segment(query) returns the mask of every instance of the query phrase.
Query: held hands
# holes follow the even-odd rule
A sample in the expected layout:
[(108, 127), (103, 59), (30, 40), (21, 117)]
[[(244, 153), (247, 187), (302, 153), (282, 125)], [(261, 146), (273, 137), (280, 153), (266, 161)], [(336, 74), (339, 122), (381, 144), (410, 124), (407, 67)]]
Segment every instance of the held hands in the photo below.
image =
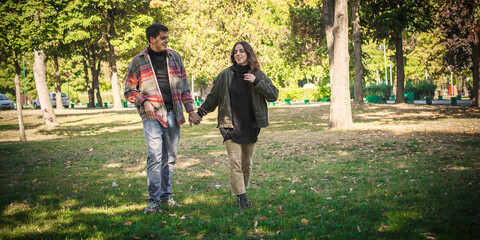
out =
[(192, 125), (192, 123), (196, 125), (200, 124), (202, 120), (202, 119), (195, 111), (191, 111), (190, 113), (189, 111), (189, 122), (191, 127)]
[(249, 73), (245, 73), (247, 74), (244, 74), (244, 80), (248, 81), (248, 82), (252, 83), (254, 82), (256, 78), (253, 74)]
[[(155, 118), (155, 113), (153, 105), (149, 102), (147, 100), (144, 104), (146, 115), (149, 120), (151, 120)], [(203, 120), (202, 119), (195, 111), (191, 111), (190, 113), (189, 111), (189, 119), (190, 125), (191, 127), (192, 123), (196, 125), (201, 124), (199, 123)]]

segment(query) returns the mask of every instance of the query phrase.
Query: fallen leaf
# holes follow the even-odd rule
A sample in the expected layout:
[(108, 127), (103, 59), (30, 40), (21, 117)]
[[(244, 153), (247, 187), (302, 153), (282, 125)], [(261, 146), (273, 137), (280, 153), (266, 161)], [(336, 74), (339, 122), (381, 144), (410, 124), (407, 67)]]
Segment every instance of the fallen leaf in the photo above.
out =
[(280, 206), (277, 208), (277, 212), (281, 214), (284, 213), (284, 209), (283, 211), (282, 206)]
[(301, 221), (302, 224), (307, 225), (309, 221), (310, 220), (305, 219), (304, 217)]
[(376, 231), (383, 232), (385, 229), (386, 231), (389, 227), (387, 225), (384, 225), (380, 226), (380, 228)]
[(132, 224), (132, 222), (131, 221), (127, 221), (122, 224), (125, 226), (131, 226)]

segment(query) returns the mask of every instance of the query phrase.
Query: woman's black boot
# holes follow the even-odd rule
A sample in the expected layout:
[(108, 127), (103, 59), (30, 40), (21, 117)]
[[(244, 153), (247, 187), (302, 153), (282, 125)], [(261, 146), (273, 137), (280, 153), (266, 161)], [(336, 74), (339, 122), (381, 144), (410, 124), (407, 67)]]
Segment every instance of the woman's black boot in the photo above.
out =
[(238, 207), (239, 210), (242, 210), (248, 207), (248, 199), (246, 193), (238, 195), (237, 194), (239, 206)]

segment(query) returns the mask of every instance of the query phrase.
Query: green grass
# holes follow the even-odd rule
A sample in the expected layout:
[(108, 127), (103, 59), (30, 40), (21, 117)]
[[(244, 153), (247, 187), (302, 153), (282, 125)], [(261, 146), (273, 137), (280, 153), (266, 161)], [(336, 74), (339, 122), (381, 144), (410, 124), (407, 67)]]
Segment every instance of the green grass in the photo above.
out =
[(227, 155), (216, 125), (216, 114), (209, 114), (200, 126), (183, 125), (173, 189), (174, 198), (183, 207), (162, 207), (163, 213), (148, 215), (142, 214), (147, 202), (147, 192), (145, 168), (146, 150), (140, 119), (132, 109), (122, 111), (69, 109), (56, 114), (61, 125), (53, 128), (42, 125), (38, 110), (24, 110), (28, 142), (11, 141), (18, 138), (15, 111), (0, 111), (0, 169), (0, 239), (166, 239), (296, 239), (480, 239), (480, 110), (457, 107), (400, 105), (370, 105), (353, 107), (355, 130), (345, 131), (328, 131), (329, 105), (314, 105), (302, 107), (269, 106), (271, 127), (262, 130), (255, 154), (252, 181), (248, 194), (253, 206), (242, 212), (236, 209), (236, 197), (231, 196)]

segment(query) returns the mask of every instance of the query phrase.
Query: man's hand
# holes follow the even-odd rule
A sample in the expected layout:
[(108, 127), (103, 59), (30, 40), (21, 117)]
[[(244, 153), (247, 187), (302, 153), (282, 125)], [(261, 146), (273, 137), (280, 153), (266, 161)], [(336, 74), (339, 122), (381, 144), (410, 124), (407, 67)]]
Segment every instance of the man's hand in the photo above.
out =
[(155, 118), (155, 113), (153, 105), (148, 101), (145, 101), (144, 104), (146, 115), (149, 120), (151, 120)]
[(189, 111), (189, 122), (191, 127), (192, 125), (192, 123), (196, 125), (201, 124), (199, 123), (203, 120), (202, 119), (195, 111), (191, 111), (190, 113)]

